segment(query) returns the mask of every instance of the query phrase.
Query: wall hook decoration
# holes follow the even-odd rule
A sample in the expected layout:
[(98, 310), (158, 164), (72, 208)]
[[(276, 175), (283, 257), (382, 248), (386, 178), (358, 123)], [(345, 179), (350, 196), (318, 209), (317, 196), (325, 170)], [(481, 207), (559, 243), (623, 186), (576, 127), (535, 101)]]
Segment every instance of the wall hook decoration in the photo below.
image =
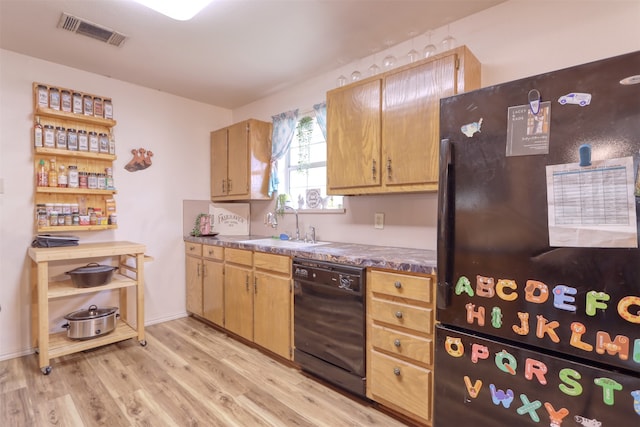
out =
[(152, 165), (151, 157), (153, 156), (153, 152), (149, 150), (145, 150), (143, 147), (138, 149), (132, 149), (131, 152), (133, 157), (124, 167), (127, 171), (132, 172), (142, 170), (147, 168)]

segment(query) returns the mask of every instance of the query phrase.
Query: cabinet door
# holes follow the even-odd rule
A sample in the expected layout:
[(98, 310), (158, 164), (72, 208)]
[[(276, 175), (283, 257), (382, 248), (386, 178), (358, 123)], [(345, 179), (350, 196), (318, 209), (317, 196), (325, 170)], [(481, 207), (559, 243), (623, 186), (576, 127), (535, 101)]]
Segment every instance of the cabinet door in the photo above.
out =
[(436, 183), (438, 178), (439, 144), (439, 110), (440, 98), (447, 97), (455, 94), (456, 82), (456, 55), (452, 54), (434, 61), (411, 68), (393, 72), (385, 77), (383, 108), (383, 181), (386, 187)]
[(227, 148), (227, 128), (211, 132), (211, 181), (210, 185), (212, 198), (224, 196), (227, 194), (227, 171), (228, 157)]
[(291, 359), (291, 302), (290, 279), (256, 271), (255, 275), (254, 304), (254, 342), (259, 345), (287, 359)]
[(203, 260), (204, 277), (203, 278), (203, 317), (208, 320), (220, 326), (224, 326), (224, 274), (223, 263), (219, 261)]
[(203, 311), (202, 286), (202, 259), (190, 256), (186, 256), (186, 308), (188, 312), (198, 315), (202, 315)]
[(225, 328), (230, 331), (253, 342), (253, 275), (251, 269), (228, 264), (225, 266), (224, 293)]
[(249, 196), (249, 131), (247, 122), (241, 122), (228, 127), (228, 169), (227, 173), (228, 179), (227, 195), (231, 196)]
[(362, 187), (379, 186), (381, 182), (380, 158), (381, 152), (381, 80), (374, 80), (328, 92), (327, 97), (327, 180), (328, 190), (335, 190)]

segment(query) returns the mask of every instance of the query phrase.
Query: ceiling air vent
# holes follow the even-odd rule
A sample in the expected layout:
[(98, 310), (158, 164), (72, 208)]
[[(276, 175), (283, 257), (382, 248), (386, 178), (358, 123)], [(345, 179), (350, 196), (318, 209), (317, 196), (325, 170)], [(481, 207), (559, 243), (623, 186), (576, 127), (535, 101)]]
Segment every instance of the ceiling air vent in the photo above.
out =
[(58, 23), (58, 27), (68, 31), (87, 36), (106, 43), (120, 47), (126, 39), (125, 35), (83, 19), (63, 12)]

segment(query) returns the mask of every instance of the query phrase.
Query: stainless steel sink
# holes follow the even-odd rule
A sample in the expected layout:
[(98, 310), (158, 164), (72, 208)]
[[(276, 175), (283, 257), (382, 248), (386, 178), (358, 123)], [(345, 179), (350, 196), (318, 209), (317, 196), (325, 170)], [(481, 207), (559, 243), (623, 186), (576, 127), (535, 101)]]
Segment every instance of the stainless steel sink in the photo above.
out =
[(290, 240), (283, 240), (272, 238), (262, 238), (260, 239), (246, 240), (240, 241), (237, 243), (251, 244), (261, 246), (277, 247), (282, 248), (293, 249), (306, 248), (325, 245), (331, 242), (310, 242)]

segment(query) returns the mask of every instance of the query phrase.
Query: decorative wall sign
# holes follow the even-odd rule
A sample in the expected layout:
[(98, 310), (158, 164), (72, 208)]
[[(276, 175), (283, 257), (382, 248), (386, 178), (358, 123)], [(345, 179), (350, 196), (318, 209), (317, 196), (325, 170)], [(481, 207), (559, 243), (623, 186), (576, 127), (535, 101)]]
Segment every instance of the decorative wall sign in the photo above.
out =
[(127, 171), (132, 172), (142, 170), (147, 168), (152, 165), (151, 157), (153, 156), (153, 152), (149, 150), (145, 150), (143, 147), (138, 149), (132, 149), (131, 152), (133, 157), (124, 167)]

